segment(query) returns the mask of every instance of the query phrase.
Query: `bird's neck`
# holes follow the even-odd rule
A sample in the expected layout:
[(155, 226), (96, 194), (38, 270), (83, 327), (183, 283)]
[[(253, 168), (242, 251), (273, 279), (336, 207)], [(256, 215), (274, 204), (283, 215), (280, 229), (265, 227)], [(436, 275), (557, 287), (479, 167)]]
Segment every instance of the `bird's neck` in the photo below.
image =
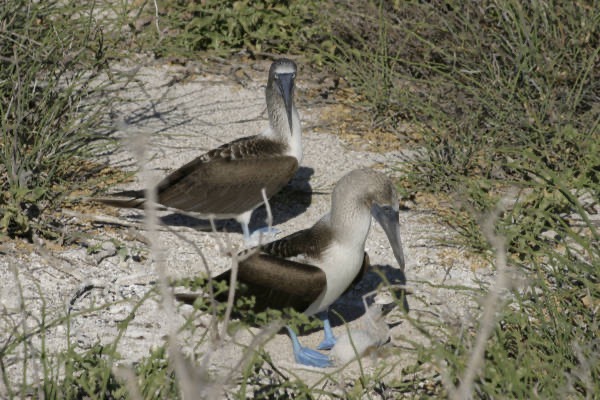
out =
[(330, 218), (331, 226), (335, 231), (335, 236), (340, 241), (350, 246), (364, 248), (364, 244), (370, 229), (371, 221), (371, 215), (369, 209), (357, 199), (350, 196), (334, 196), (337, 194), (334, 191), (332, 202), (332, 206)]
[(301, 128), (299, 115), (296, 107), (292, 104), (292, 132), (290, 129), (283, 99), (279, 98), (270, 98), (267, 95), (267, 106), (269, 117), (269, 129), (266, 134), (273, 140), (286, 144), (288, 148), (287, 154), (295, 157), (300, 164), (302, 158), (302, 151)]

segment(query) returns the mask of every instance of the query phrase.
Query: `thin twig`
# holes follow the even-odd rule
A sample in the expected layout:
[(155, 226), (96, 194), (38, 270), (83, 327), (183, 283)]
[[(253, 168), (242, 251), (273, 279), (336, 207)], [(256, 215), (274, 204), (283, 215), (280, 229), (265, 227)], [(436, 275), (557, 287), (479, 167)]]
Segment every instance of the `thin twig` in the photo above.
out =
[[(267, 223), (268, 231), (270, 232), (272, 228), (273, 222), (273, 217), (268, 197), (267, 197), (265, 188), (262, 188), (261, 191), (267, 214)], [(259, 234), (258, 247), (262, 246), (263, 240), (263, 234), (262, 230)]]
[[(145, 215), (144, 222), (149, 235), (150, 247), (152, 257), (155, 263), (155, 269), (158, 276), (158, 286), (161, 299), (161, 305), (166, 318), (167, 324), (169, 330), (168, 339), (168, 352), (172, 360), (175, 372), (179, 379), (182, 388), (186, 388), (193, 387), (193, 383), (188, 380), (189, 374), (186, 368), (186, 364), (183, 356), (179, 349), (179, 345), (177, 337), (177, 325), (173, 319), (175, 315), (174, 299), (172, 294), (169, 289), (169, 285), (166, 273), (166, 268), (158, 236), (157, 193), (156, 187), (152, 184), (152, 180), (145, 161), (146, 145), (140, 146), (138, 142), (137, 151), (134, 151), (141, 165), (140, 171), (144, 182), (144, 187), (152, 189), (146, 191), (146, 200), (144, 204)], [(184, 398), (189, 398), (190, 393), (184, 393)], [(136, 139), (141, 142), (139, 135)]]
[(498, 207), (495, 214), (486, 219), (482, 227), (482, 230), (488, 240), (496, 249), (496, 261), (497, 275), (496, 280), (491, 286), (484, 304), (483, 314), (481, 318), (479, 331), (465, 371), (458, 387), (447, 387), (451, 399), (458, 400), (470, 399), (473, 395), (473, 385), (475, 378), (483, 366), (484, 360), (484, 354), (487, 342), (494, 328), (496, 315), (500, 302), (500, 292), (509, 286), (509, 278), (507, 272), (506, 241), (504, 237), (499, 236), (494, 233), (494, 227), (497, 216), (502, 210)]
[(270, 323), (265, 327), (256, 335), (253, 338), (251, 342), (247, 347), (235, 368), (234, 368), (225, 376), (225, 380), (223, 383), (234, 380), (234, 373), (243, 370), (252, 359), (252, 357), (260, 347), (264, 346), (265, 343), (285, 325), (281, 322), (283, 321), (278, 320)]
[(231, 268), (228, 297), (226, 309), (224, 317), (223, 326), (221, 336), (221, 341), (226, 336), (228, 325), (231, 315), (235, 298), (235, 293), (237, 280), (238, 266), (237, 253), (234, 249), (228, 236), (226, 242), (227, 250), (230, 254), (232, 263)]
[[(218, 329), (217, 302), (215, 298), (211, 271), (209, 267), (208, 261), (202, 250), (198, 245), (197, 242), (191, 240), (182, 235), (178, 231), (170, 229), (173, 227), (167, 227), (167, 229), (179, 239), (193, 247), (193, 248), (200, 257), (206, 274), (208, 294), (211, 302), (211, 314), (212, 318), (209, 327), (211, 334), (211, 342), (215, 344), (218, 339)], [(214, 225), (212, 218), (210, 222)]]
[(267, 214), (267, 224), (269, 229), (271, 229), (273, 224), (273, 217), (268, 197), (267, 197), (265, 188), (262, 188), (261, 191)]
[(82, 213), (75, 211), (66, 209), (61, 212), (66, 216), (75, 217), (81, 220), (86, 220), (106, 224), (110, 224), (123, 226), (128, 227), (133, 227), (140, 230), (141, 224), (136, 222), (132, 223), (124, 220), (122, 218), (105, 215), (97, 214), (91, 215), (93, 214)]
[(154, 0), (155, 14), (155, 23), (157, 31), (159, 37), (159, 41), (162, 40), (162, 35), (159, 26), (159, 14), (158, 5), (156, 0)]
[(136, 375), (131, 366), (119, 365), (113, 369), (115, 375), (125, 381), (125, 388), (126, 386), (128, 396), (134, 400), (143, 400), (138, 383), (138, 380)]

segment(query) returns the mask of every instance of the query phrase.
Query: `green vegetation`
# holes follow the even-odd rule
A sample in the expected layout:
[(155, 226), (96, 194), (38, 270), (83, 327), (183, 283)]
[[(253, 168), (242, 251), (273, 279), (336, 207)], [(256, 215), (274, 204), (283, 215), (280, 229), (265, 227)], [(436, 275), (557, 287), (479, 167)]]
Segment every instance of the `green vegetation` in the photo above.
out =
[[(223, 57), (246, 49), (250, 54), (303, 53), (306, 60), (322, 63), (347, 79), (364, 102), (360, 107), (375, 129), (397, 133), (400, 140), (422, 150), (421, 157), (407, 164), (405, 185), (410, 195), (428, 192), (454, 201), (454, 208), (440, 210), (440, 218), (456, 230), (462, 243), (492, 259), (496, 243), (487, 241), (481, 227), (500, 201), (502, 205), (493, 231), (506, 240), (509, 269), (518, 279), (508, 289), (484, 353), (485, 364), (474, 381), (474, 398), (594, 398), (600, 391), (600, 348), (598, 315), (600, 294), (600, 238), (597, 219), (600, 194), (600, 4), (594, 1), (520, 2), (513, 0), (474, 2), (450, 1), (397, 2), (345, 0), (334, 3), (315, 1), (158, 1), (159, 29), (153, 20), (154, 4), (150, 0), (114, 11), (114, 25), (98, 18), (95, 2), (73, 5), (68, 2), (7, 1), (0, 10), (0, 227), (2, 235), (60, 237), (63, 229), (56, 210), (71, 192), (87, 188), (99, 179), (95, 165), (83, 161), (108, 142), (106, 118), (114, 99), (106, 95), (111, 87), (100, 78), (119, 50), (135, 45), (160, 57), (187, 58), (199, 51)], [(135, 398), (122, 379), (113, 376), (117, 344), (82, 351), (74, 347), (55, 357), (40, 353), (45, 398)], [(405, 374), (417, 376), (422, 363), (434, 362), (446, 370), (450, 384), (458, 385), (469, 361), (479, 326), (460, 334), (448, 326), (444, 340), (432, 347), (419, 349), (419, 362)], [(264, 369), (273, 366), (267, 355), (259, 351), (245, 367), (237, 398), (245, 398), (247, 386), (263, 384), (263, 398), (283, 396), (310, 398), (318, 389), (273, 373), (266, 384)], [(181, 393), (164, 349), (158, 349), (133, 369), (142, 398), (173, 398)], [(41, 321), (35, 331), (21, 331), (17, 323), (0, 349), (2, 380), (13, 396), (26, 397), (32, 389), (10, 387), (3, 359), (51, 325)], [(349, 393), (357, 398), (385, 390), (377, 382), (390, 371), (382, 367), (373, 376), (363, 376)], [(399, 382), (394, 393), (419, 396), (415, 382)], [(130, 42), (119, 41), (118, 26), (131, 26)], [(450, 388), (438, 382), (429, 394), (444, 395)], [(409, 133), (398, 125), (411, 125)]]
[(107, 95), (108, 81), (97, 79), (106, 71), (112, 51), (110, 42), (105, 37), (110, 30), (100, 24), (94, 16), (98, 11), (92, 2), (80, 4), (59, 1), (35, 2), (19, 0), (4, 3), (0, 10), (0, 127), (0, 234), (5, 235), (30, 237), (35, 234), (53, 238), (62, 237), (60, 215), (52, 214), (63, 200), (74, 190), (88, 187), (94, 182), (92, 178), (98, 170), (86, 160), (97, 148), (106, 147), (107, 134), (110, 128), (104, 124), (113, 100)]
[[(527, 280), (523, 287), (513, 290), (486, 350), (486, 367), (474, 387), (479, 397), (548, 398), (571, 396), (593, 397), (600, 389), (593, 377), (600, 375), (598, 303), (600, 296), (600, 239), (597, 222), (589, 214), (597, 214), (600, 195), (600, 68), (600, 11), (596, 2), (521, 2), (508, 0), (479, 3), (454, 1), (367, 3), (349, 1), (333, 25), (339, 51), (329, 57), (336, 70), (345, 75), (362, 96), (374, 125), (394, 132), (399, 121), (410, 121), (415, 128), (412, 140), (423, 149), (422, 157), (406, 167), (408, 185), (414, 192), (423, 191), (454, 199), (455, 209), (442, 213), (447, 223), (456, 228), (464, 242), (479, 252), (491, 248), (478, 225), (502, 198), (509, 204), (502, 212), (495, 228), (508, 242), (509, 264), (516, 268), (516, 274)], [(440, 357), (449, 361), (455, 383), (465, 368), (472, 340), (450, 334)], [(348, 25), (347, 16), (358, 23)]]
[[(244, 50), (252, 54), (276, 54), (297, 53), (308, 49), (307, 45), (320, 42), (325, 36), (324, 25), (316, 23), (320, 10), (318, 1), (285, 0), (237, 1), (230, 0), (178, 1), (158, 1), (160, 23), (163, 27), (159, 32), (153, 24), (147, 24), (140, 31), (138, 39), (142, 46), (153, 49), (157, 56), (172, 58), (197, 58), (196, 52), (207, 52), (211, 55), (226, 56)], [(144, 14), (151, 14), (155, 12), (147, 2)]]

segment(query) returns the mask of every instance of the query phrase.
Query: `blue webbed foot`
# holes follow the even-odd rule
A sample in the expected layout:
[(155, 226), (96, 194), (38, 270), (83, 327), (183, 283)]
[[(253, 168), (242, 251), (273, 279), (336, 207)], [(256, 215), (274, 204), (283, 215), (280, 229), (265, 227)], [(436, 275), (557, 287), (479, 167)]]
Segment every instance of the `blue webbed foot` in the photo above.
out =
[(300, 350), (294, 354), (296, 362), (300, 364), (311, 366), (315, 367), (324, 368), (332, 366), (332, 362), (328, 356), (317, 351), (306, 347), (300, 347)]
[(317, 351), (306, 347), (301, 346), (298, 339), (296, 334), (291, 328), (287, 327), (289, 335), (292, 341), (294, 356), (297, 363), (309, 366), (324, 368), (329, 367), (333, 365), (331, 360), (328, 356)]
[(320, 317), (323, 321), (324, 326), (323, 331), (324, 329), (324, 339), (317, 347), (318, 350), (331, 350), (336, 343), (336, 339), (332, 331), (329, 319), (326, 312)]
[(318, 350), (330, 350), (333, 348), (337, 341), (335, 337), (330, 337), (332, 338), (324, 338), (320, 344), (317, 347)]
[[(277, 229), (277, 228), (265, 226), (266, 227), (259, 228), (255, 230), (247, 236), (245, 234), (244, 238), (245, 244), (250, 247), (259, 245), (259, 239), (261, 243), (266, 243), (272, 241), (275, 237), (281, 233), (281, 230)], [(262, 239), (260, 238), (262, 234)]]

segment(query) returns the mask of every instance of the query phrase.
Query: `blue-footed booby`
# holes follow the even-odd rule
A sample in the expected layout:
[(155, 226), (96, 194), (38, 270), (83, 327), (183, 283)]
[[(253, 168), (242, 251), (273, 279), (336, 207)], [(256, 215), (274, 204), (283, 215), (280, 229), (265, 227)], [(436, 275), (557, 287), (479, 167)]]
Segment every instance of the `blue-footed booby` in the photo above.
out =
[[(386, 233), (399, 267), (404, 270), (404, 258), (400, 236), (397, 193), (391, 180), (384, 174), (368, 169), (357, 169), (347, 174), (339, 180), (332, 193), (331, 210), (310, 228), (299, 231), (281, 239), (263, 245), (258, 249), (248, 249), (239, 254), (238, 279), (245, 287), (244, 296), (255, 296), (255, 310), (291, 308), (308, 316), (326, 312), (331, 304), (357, 281), (368, 265), (365, 250), (365, 244), (370, 228), (372, 215), (379, 223)], [(292, 340), (295, 359), (299, 363), (312, 366), (325, 367), (332, 365), (328, 355), (301, 346), (295, 332), (288, 326), (288, 331)], [(320, 348), (329, 349), (335, 343), (327, 317), (325, 317), (325, 334), (327, 343)], [(178, 300), (191, 303), (200, 295), (176, 294)], [(230, 281), (230, 270), (212, 278), (212, 281)]]
[[(241, 138), (225, 144), (200, 156), (174, 171), (156, 185), (158, 203), (167, 208), (194, 213), (202, 217), (221, 219), (235, 218), (242, 226), (245, 240), (249, 240), (248, 226), (253, 210), (264, 203), (262, 192), (264, 188), (268, 199), (286, 185), (296, 172), (302, 159), (302, 148), (300, 118), (294, 103), (294, 86), (297, 70), (296, 64), (290, 59), (277, 59), (270, 67), (266, 91), (266, 100), (269, 123), (268, 129), (257, 135)], [(142, 208), (145, 200), (145, 190), (129, 190), (94, 199), (109, 205), (125, 208)]]

